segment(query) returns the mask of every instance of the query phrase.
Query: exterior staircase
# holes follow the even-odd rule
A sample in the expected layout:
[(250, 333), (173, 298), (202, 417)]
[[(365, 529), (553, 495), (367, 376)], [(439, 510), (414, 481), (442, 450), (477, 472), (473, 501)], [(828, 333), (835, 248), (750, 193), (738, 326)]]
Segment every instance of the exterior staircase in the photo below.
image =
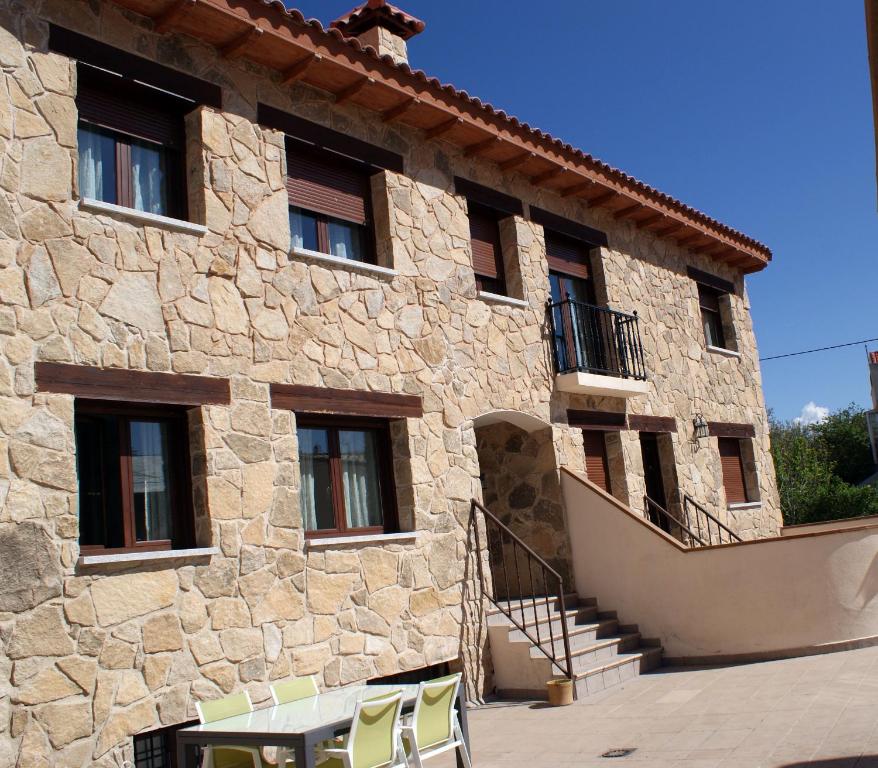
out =
[[(580, 598), (576, 595), (566, 595), (564, 604), (570, 651), (571, 670), (577, 699), (599, 692), (661, 665), (662, 649), (658, 642), (642, 638), (637, 625), (620, 624), (615, 611), (600, 611), (595, 598)], [(497, 695), (508, 698), (546, 698), (546, 681), (564, 676), (540, 648), (504, 614), (504, 610), (510, 613), (532, 638), (537, 638), (544, 647), (554, 647), (556, 653), (563, 648), (563, 638), (560, 599), (556, 597), (503, 601), (487, 610), (488, 631), (494, 670), (494, 678)]]

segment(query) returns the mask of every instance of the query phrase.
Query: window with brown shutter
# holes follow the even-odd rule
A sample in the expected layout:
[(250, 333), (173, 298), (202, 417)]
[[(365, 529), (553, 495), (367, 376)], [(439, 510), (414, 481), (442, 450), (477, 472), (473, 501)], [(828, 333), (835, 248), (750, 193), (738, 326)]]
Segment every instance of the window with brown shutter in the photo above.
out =
[(605, 433), (601, 431), (589, 430), (583, 430), (583, 436), (586, 474), (589, 480), (606, 492), (611, 494), (611, 489), (606, 447)]
[(740, 440), (735, 438), (718, 438), (721, 465), (723, 477), (723, 482), (727, 503), (731, 504), (738, 503), (745, 503), (750, 500), (746, 486)]
[(184, 218), (186, 213), (184, 161), (184, 115), (195, 106), (193, 102), (95, 68), (81, 62), (77, 66), (77, 88), (79, 176), (79, 192), (84, 197), (160, 215)]
[(590, 276), (590, 265), (589, 246), (585, 243), (547, 230), (545, 234), (546, 242), (546, 252), (549, 269), (552, 271), (587, 280)]
[(374, 252), (371, 225), (370, 184), (371, 168), (357, 161), (347, 161), (328, 152), (313, 149), (294, 141), (289, 141), (287, 149), (287, 176), (286, 183), (290, 208), (291, 241), (293, 248), (306, 249), (356, 261), (372, 261)]
[(472, 261), (477, 283), (478, 290), (505, 296), (506, 289), (497, 213), (491, 209), (468, 202), (468, 212), (472, 252)]

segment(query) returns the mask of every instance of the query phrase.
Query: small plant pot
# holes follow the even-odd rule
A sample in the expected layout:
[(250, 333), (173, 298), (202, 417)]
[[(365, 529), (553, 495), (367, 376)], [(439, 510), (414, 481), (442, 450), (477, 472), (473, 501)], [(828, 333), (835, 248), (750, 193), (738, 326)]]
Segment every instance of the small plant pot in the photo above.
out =
[(573, 704), (573, 683), (570, 679), (554, 679), (547, 682), (548, 701), (551, 706), (565, 706)]

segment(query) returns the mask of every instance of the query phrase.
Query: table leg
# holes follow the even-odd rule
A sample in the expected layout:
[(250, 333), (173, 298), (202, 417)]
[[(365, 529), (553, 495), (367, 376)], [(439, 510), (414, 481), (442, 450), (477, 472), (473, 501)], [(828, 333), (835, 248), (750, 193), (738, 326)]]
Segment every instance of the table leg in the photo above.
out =
[[(471, 757), (472, 753), (469, 735), (465, 693), (465, 687), (462, 682), (458, 689), (458, 699), (457, 706), (460, 725), (464, 740)], [(457, 764), (457, 768), (466, 768), (460, 753), (459, 749), (455, 750)]]
[(197, 746), (192, 743), (186, 743), (177, 736), (177, 764), (178, 768), (197, 768)]
[(294, 749), (295, 753), (295, 762), (296, 768), (315, 768), (316, 761), (314, 745), (307, 741), (296, 744)]

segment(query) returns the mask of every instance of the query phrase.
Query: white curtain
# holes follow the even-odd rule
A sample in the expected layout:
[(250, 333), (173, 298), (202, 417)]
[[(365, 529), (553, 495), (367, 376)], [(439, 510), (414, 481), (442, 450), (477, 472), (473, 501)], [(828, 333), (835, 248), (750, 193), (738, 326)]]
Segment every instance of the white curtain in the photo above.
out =
[(379, 526), (383, 523), (378, 478), (378, 460), (374, 435), (368, 432), (341, 431), (339, 436), (341, 451), (341, 467), (348, 528)]
[(152, 213), (163, 215), (167, 213), (166, 197), (166, 183), (164, 175), (161, 151), (153, 147), (132, 141), (131, 148), (132, 176), (135, 209)]
[(100, 134), (87, 129), (81, 128), (78, 133), (79, 161), (79, 181), (81, 197), (86, 197), (98, 200), (104, 200), (103, 177), (104, 171), (103, 164), (102, 143), (105, 139)]
[(155, 422), (141, 422), (131, 421), (131, 441), (133, 488), (135, 499), (141, 502), (135, 506), (142, 510), (142, 520), (138, 521), (138, 538), (145, 541), (171, 539), (171, 521), (168, 467), (167, 463), (166, 430), (163, 424)]
[(317, 524), (315, 486), (316, 480), (315, 476), (313, 455), (310, 453), (300, 452), (301, 486), (300, 496), (303, 521), (305, 530), (317, 530)]
[(289, 208), (289, 218), (291, 237), (291, 244), (292, 248), (300, 249), (304, 247), (304, 227), (302, 214), (300, 209), (292, 207)]

